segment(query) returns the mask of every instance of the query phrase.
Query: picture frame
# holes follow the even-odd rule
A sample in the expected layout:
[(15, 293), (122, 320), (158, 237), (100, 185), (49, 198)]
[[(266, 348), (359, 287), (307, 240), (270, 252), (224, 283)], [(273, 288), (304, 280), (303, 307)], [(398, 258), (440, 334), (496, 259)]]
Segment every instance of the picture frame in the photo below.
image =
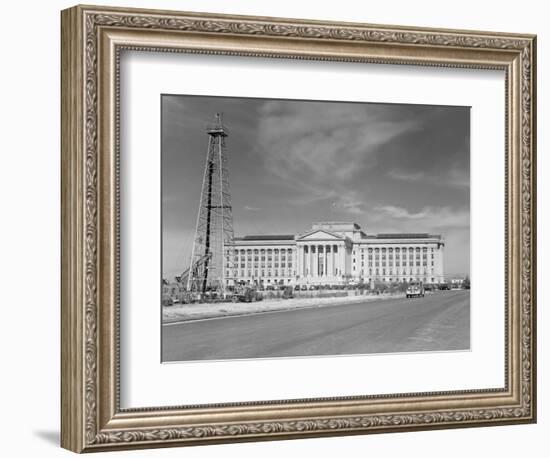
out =
[[(77, 452), (85, 452), (358, 434), (527, 423), (536, 422), (536, 37), (532, 35), (347, 23), (87, 6), (76, 6), (61, 12), (61, 98), (62, 216), (61, 360), (61, 447)], [(120, 171), (120, 58), (122, 51), (216, 55), (457, 68), (504, 71), (505, 75), (505, 188), (502, 192), (505, 203), (504, 240), (505, 277), (504, 388), (356, 396), (343, 392), (339, 396), (180, 406), (176, 405), (125, 409), (120, 404)]]

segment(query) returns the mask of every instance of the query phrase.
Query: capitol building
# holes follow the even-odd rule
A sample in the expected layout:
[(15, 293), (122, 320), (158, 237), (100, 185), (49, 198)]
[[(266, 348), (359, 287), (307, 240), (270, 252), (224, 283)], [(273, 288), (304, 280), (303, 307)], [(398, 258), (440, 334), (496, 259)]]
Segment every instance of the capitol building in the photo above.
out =
[(364, 232), (357, 223), (350, 222), (315, 222), (309, 231), (294, 235), (249, 235), (234, 238), (234, 243), (227, 251), (225, 279), (230, 283), (243, 283), (260, 286), (289, 284), (290, 285), (335, 285), (384, 282), (388, 283), (418, 281), (426, 283), (444, 283), (444, 241), (441, 235), (422, 233), (391, 233), (371, 235)]

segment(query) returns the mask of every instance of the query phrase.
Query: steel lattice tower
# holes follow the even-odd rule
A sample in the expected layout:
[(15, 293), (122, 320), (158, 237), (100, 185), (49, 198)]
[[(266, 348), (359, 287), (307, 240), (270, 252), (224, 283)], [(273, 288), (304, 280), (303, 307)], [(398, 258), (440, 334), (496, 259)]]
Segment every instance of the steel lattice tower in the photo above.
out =
[(208, 147), (194, 241), (187, 284), (187, 290), (204, 293), (208, 290), (215, 289), (223, 294), (233, 280), (233, 253), (234, 233), (225, 141), (229, 131), (223, 126), (221, 113), (216, 113), (214, 124), (207, 126), (208, 142)]

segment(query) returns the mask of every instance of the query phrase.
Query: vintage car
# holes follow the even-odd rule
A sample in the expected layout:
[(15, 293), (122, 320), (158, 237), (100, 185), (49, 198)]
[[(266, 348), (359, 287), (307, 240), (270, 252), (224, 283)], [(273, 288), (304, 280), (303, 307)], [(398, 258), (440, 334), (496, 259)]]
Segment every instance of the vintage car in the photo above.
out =
[(424, 297), (425, 293), (424, 287), (422, 282), (412, 282), (408, 284), (406, 291), (406, 296), (407, 298), (418, 297)]

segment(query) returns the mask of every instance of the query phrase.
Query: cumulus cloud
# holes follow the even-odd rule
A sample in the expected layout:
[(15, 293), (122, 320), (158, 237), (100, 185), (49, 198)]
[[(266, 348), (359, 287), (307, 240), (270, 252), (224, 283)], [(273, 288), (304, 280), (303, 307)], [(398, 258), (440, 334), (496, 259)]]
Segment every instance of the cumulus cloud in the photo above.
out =
[(395, 110), (392, 117), (388, 116), (387, 108), (383, 106), (364, 106), (357, 104), (321, 104), (270, 100), (264, 103), (259, 110), (261, 115), (258, 130), (258, 143), (261, 147), (260, 153), (267, 170), (302, 193), (302, 202), (307, 203), (316, 199), (335, 199), (339, 208), (347, 209), (351, 212), (358, 212), (360, 208), (344, 196), (349, 188), (348, 183), (355, 175), (376, 164), (376, 157), (385, 144), (399, 136), (416, 128), (419, 123), (411, 117), (395, 120)]

